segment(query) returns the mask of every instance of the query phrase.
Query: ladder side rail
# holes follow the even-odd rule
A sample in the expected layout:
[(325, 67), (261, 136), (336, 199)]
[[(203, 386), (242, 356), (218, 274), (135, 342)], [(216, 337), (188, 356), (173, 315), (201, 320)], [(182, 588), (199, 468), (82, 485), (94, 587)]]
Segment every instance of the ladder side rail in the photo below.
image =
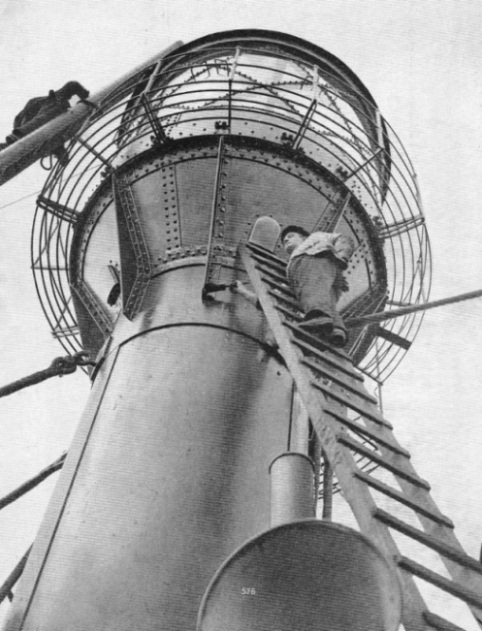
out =
[(465, 631), (464, 629), (433, 613), (428, 611), (424, 614), (424, 618), (427, 623), (432, 627), (438, 631)]

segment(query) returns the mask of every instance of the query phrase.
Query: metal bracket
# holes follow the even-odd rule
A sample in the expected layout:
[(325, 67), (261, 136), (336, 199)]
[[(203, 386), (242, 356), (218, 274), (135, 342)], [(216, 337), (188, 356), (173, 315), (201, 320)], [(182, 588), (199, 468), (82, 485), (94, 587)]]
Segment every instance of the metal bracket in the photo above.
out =
[(139, 215), (132, 191), (126, 176), (112, 174), (112, 182), (117, 218), (121, 259), (121, 278), (123, 309), (124, 314), (130, 321), (140, 312), (151, 274), (151, 263), (149, 253), (141, 227)]
[(216, 173), (211, 218), (209, 238), (207, 253), (206, 271), (202, 294), (203, 301), (209, 293), (209, 288), (218, 284), (218, 279), (214, 278), (214, 269), (221, 264), (219, 254), (224, 248), (225, 221), (226, 205), (226, 185), (227, 171), (223, 170), (226, 164), (225, 155), (225, 145), (224, 136), (221, 136), (219, 140)]
[(86, 309), (90, 318), (97, 326), (104, 336), (110, 334), (112, 330), (112, 324), (102, 305), (98, 300), (84, 280), (78, 279), (75, 281), (70, 283), (71, 288), (74, 290)]
[(293, 141), (292, 148), (297, 151), (301, 142), (310, 124), (317, 106), (317, 99), (313, 99), (308, 108), (300, 125), (295, 137)]

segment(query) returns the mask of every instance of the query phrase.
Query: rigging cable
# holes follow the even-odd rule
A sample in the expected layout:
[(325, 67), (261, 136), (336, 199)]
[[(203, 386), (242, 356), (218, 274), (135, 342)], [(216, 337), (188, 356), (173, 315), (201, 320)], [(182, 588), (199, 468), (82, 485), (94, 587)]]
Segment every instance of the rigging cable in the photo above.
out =
[(72, 356), (60, 357), (54, 359), (51, 365), (47, 368), (20, 379), (0, 388), (0, 398), (6, 396), (26, 387), (36, 384), (55, 376), (61, 376), (75, 372), (78, 366), (95, 365), (88, 353), (81, 351)]

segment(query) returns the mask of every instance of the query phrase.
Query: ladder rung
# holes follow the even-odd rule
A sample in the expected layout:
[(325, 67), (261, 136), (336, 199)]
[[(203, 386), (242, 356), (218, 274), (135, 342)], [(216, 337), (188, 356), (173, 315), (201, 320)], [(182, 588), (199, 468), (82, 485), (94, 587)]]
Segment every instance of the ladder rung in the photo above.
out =
[(252, 260), (256, 268), (260, 273), (264, 274), (268, 274), (272, 276), (282, 283), (288, 284), (288, 280), (286, 274), (286, 268), (281, 268), (277, 266), (271, 265), (269, 261), (262, 260), (254, 255), (251, 255)]
[(464, 567), (468, 568), (482, 575), (482, 564), (465, 553), (438, 539), (416, 528), (381, 509), (377, 509), (374, 514), (375, 518), (389, 526), (417, 541)]
[[(348, 375), (361, 382), (363, 382), (364, 378), (354, 370), (351, 364), (343, 364), (339, 361), (331, 354), (327, 353), (328, 347), (321, 349), (317, 348), (308, 343), (298, 339), (294, 339), (293, 341), (302, 351), (311, 353), (320, 359), (338, 369)], [(290, 328), (293, 328), (287, 323), (283, 323)]]
[(311, 333), (307, 330), (296, 325), (288, 324), (294, 334), (308, 339), (310, 344), (314, 345), (318, 345), (322, 347), (330, 350), (333, 354), (342, 358), (345, 360), (351, 361), (349, 355), (344, 351), (331, 345), (329, 342), (318, 336)]
[(399, 467), (387, 461), (379, 454), (367, 448), (363, 445), (346, 434), (342, 433), (338, 435), (338, 441), (353, 450), (363, 455), (387, 470), (400, 477), (408, 481), (419, 488), (423, 488), (428, 491), (430, 487), (429, 483), (421, 478), (405, 471)]
[(263, 282), (274, 288), (283, 294), (289, 297), (294, 303), (294, 296), (291, 290), (286, 286), (286, 287), (281, 284), (276, 282), (271, 279), (266, 277), (267, 276), (261, 276)]
[(322, 392), (327, 396), (335, 400), (358, 413), (364, 417), (380, 425), (391, 428), (391, 425), (387, 423), (383, 417), (364, 406), (359, 404), (356, 402), (329, 387), (315, 381), (311, 381), (311, 383), (314, 387)]
[(343, 378), (333, 374), (330, 368), (321, 365), (305, 357), (302, 361), (302, 363), (311, 369), (320, 373), (361, 398), (368, 402), (376, 405), (378, 403), (377, 399), (364, 390), (361, 389), (342, 379)]
[(464, 631), (466, 630), (441, 617), (431, 612), (427, 611), (423, 615), (424, 620), (426, 621), (428, 625), (439, 631)]
[(274, 264), (286, 269), (287, 263), (272, 253), (259, 246), (255, 245), (256, 244), (247, 243), (248, 250), (251, 250), (251, 254), (252, 258), (260, 257), (264, 261)]
[(256, 256), (256, 254), (251, 253), (250, 255), (253, 262), (256, 266), (258, 270), (275, 274), (284, 280), (285, 284), (288, 280), (286, 274), (286, 265), (279, 265), (267, 259), (261, 258), (260, 256)]
[(361, 471), (357, 471), (355, 474), (357, 478), (359, 478), (373, 488), (396, 500), (410, 508), (416, 512), (430, 519), (439, 524), (444, 525), (451, 529), (455, 528), (453, 522), (447, 517), (441, 514), (438, 514), (410, 499), (398, 490)]
[(299, 306), (297, 302), (293, 299), (281, 294), (277, 293), (273, 289), (268, 290), (268, 294), (273, 297), (279, 302), (282, 302), (286, 304), (290, 307), (289, 309), (280, 304), (274, 304), (275, 309), (281, 312), (283, 315), (288, 316), (299, 321), (303, 318), (299, 311)]
[(365, 426), (356, 422), (328, 407), (324, 407), (324, 411), (332, 416), (339, 422), (353, 431), (368, 437), (368, 438), (396, 454), (409, 458), (411, 457), (409, 452), (397, 444), (392, 443), (371, 430)]
[(302, 321), (302, 316), (299, 311), (298, 305), (295, 301), (275, 293), (273, 290), (269, 290), (269, 294), (277, 299), (282, 301), (292, 307), (292, 309), (289, 309), (280, 304), (276, 304), (274, 307), (284, 315), (294, 319), (298, 321)]
[(294, 334), (302, 339), (304, 339), (305, 343), (316, 349), (323, 351), (329, 350), (333, 355), (338, 357), (351, 363), (350, 357), (343, 351), (334, 347), (319, 337), (313, 335), (293, 324), (288, 322), (283, 322)]
[(407, 557), (401, 556), (398, 560), (398, 565), (412, 574), (436, 586), (469, 604), (482, 608), (482, 597), (472, 590), (470, 590), (459, 584), (447, 579)]
[(262, 273), (270, 276), (274, 278), (281, 283), (288, 284), (288, 280), (285, 273), (281, 273), (265, 264), (264, 261), (258, 261), (255, 256), (256, 262), (255, 267)]

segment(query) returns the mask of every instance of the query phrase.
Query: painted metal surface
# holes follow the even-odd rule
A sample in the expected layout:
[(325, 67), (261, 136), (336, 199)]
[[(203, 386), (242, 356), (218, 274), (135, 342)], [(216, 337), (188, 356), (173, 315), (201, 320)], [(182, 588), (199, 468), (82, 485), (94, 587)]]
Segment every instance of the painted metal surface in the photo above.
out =
[(338, 524), (309, 520), (282, 525), (262, 534), (245, 544), (228, 559), (216, 574), (204, 597), (198, 620), (197, 631), (238, 631), (243, 628), (252, 631), (344, 631), (354, 629), (358, 631), (397, 631), (400, 622), (402, 603), (401, 591), (395, 569), (379, 552), (368, 538), (355, 531)]
[[(269, 463), (287, 445), (290, 417), (291, 379), (275, 359), (269, 359), (254, 340), (221, 326), (192, 323), (154, 327), (122, 344), (111, 356), (116, 357), (114, 370), (108, 360), (96, 377), (96, 391), (102, 390), (102, 398), (86, 416), (75, 440), (80, 447), (70, 455), (70, 479), (49, 511), (13, 607), (16, 611), (6, 629), (133, 629), (193, 629), (201, 597), (218, 565), (241, 543), (269, 525), (270, 490)], [(173, 277), (184, 270), (169, 272)]]
[(304, 453), (287, 452), (278, 456), (270, 465), (271, 487), (271, 526), (274, 527), (286, 523), (315, 517), (316, 505), (314, 483), (314, 464)]
[[(166, 158), (152, 153), (142, 156), (121, 172), (133, 193), (138, 219), (138, 230), (142, 231), (150, 259), (151, 277), (163, 270), (164, 265), (178, 257), (210, 255), (206, 278), (215, 283), (231, 283), (237, 245), (248, 240), (255, 222), (263, 215), (285, 226), (296, 221), (310, 229), (327, 213), (331, 217), (331, 200), (342, 199), (343, 216), (337, 215), (337, 229), (353, 237), (358, 246), (358, 252), (351, 262), (346, 274), (350, 289), (340, 300), (339, 309), (348, 309), (374, 287), (379, 287), (378, 302), (384, 302), (387, 281), (383, 253), (367, 214), (354, 197), (348, 197), (345, 188), (339, 196), (327, 170), (313, 170), (298, 160), (279, 153), (273, 145), (225, 139), (222, 170), (218, 162), (218, 138), (212, 137), (194, 145), (173, 147)], [(116, 205), (111, 203), (110, 179), (104, 182), (92, 198), (77, 224), (71, 251), (71, 284), (90, 288), (91, 294), (97, 296), (99, 313), (109, 313), (113, 323), (118, 311), (106, 303), (113, 283), (108, 265), (124, 267), (122, 278), (127, 279), (137, 273), (148, 281), (143, 256), (136, 272), (135, 255), (127, 256), (130, 241), (125, 234), (124, 219), (120, 225), (115, 217)], [(90, 332), (103, 322), (79, 322), (84, 346), (88, 346)], [(359, 330), (351, 337), (351, 345), (355, 351), (360, 345)], [(103, 342), (95, 338), (89, 351), (95, 356)], [(285, 257), (278, 242), (274, 252)], [(373, 334), (368, 330), (363, 333), (370, 340)], [(213, 216), (217, 222), (215, 233), (212, 224)]]

